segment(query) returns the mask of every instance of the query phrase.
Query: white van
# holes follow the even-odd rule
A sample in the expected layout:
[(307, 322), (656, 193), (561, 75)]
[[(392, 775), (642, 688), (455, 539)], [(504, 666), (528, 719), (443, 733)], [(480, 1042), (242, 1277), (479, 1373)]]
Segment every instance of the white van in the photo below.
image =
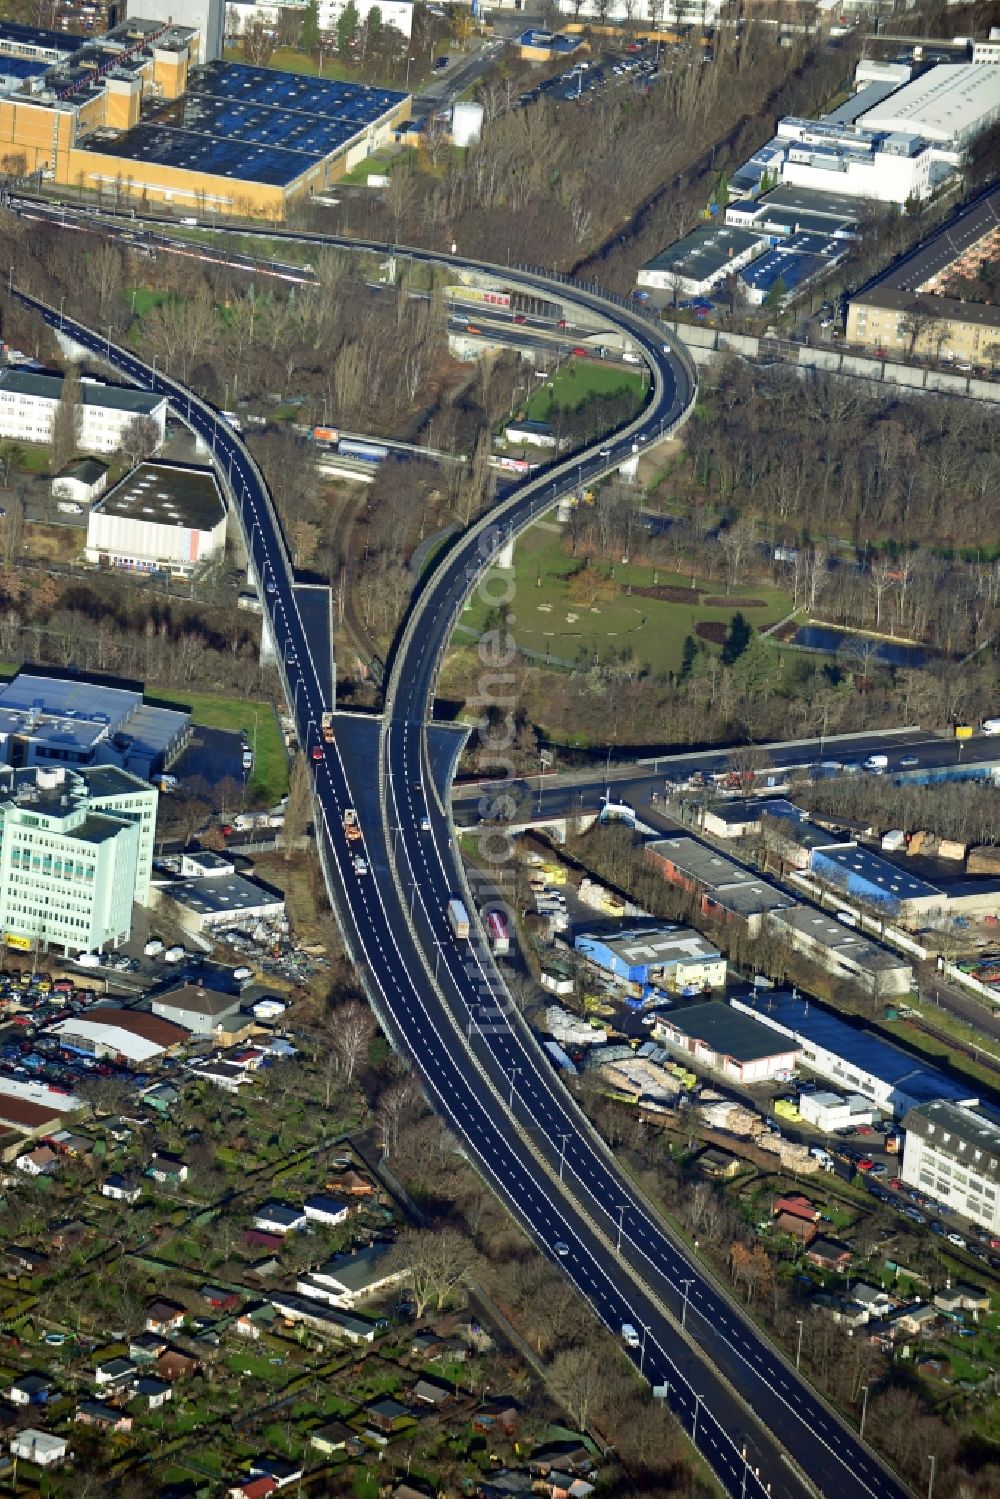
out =
[(863, 763), (864, 768), (867, 772), (879, 774), (885, 771), (888, 765), (888, 757), (884, 754), (872, 754), (867, 757)]
[(981, 727), (982, 734), (988, 736), (995, 736), (1000, 735), (1000, 718), (991, 718), (983, 721)]
[(629, 1348), (639, 1348), (640, 1344), (640, 1338), (637, 1329), (630, 1323), (624, 1323), (621, 1328), (621, 1335), (624, 1342)]

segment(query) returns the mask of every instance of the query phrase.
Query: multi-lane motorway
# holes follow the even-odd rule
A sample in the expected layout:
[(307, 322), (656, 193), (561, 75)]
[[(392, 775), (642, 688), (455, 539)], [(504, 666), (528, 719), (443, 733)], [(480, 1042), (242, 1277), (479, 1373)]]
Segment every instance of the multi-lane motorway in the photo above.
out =
[[(617, 1337), (626, 1322), (639, 1329), (638, 1346), (629, 1350), (641, 1373), (657, 1386), (730, 1494), (902, 1499), (905, 1489), (743, 1317), (731, 1300), (645, 1206), (557, 1081), (511, 1003), (478, 928), (470, 941), (456, 942), (444, 914), (449, 895), (464, 888), (448, 812), (433, 783), (425, 734), (442, 650), (463, 601), (505, 540), (572, 486), (607, 469), (684, 415), (694, 391), (690, 366), (639, 313), (608, 301), (595, 290), (551, 282), (540, 275), (483, 267), (532, 289), (602, 313), (644, 349), (651, 372), (651, 402), (641, 419), (601, 449), (556, 466), (508, 494), (491, 517), (462, 536), (422, 589), (393, 656), (378, 740), (378, 776), (348, 766), (340, 744), (322, 745), (314, 767), (319, 839), (332, 899), (375, 1009), (392, 1037), (415, 1059), (432, 1102), (504, 1202), (540, 1247), (561, 1267)], [(101, 335), (64, 317), (63, 330), (129, 378), (164, 393), (210, 448), (227, 480), (267, 606), (285, 687), (307, 752), (316, 746), (324, 698), (296, 601), (288, 555), (263, 479), (241, 441), (212, 408)], [(343, 809), (354, 804), (362, 811), (371, 875), (358, 877), (342, 826)], [(42, 308), (52, 324), (60, 313)]]

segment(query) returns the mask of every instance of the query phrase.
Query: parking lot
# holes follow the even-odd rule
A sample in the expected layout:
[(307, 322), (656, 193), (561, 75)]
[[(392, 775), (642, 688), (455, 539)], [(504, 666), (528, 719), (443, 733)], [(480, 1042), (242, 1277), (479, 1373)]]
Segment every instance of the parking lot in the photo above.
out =
[(524, 107), (545, 98), (555, 101), (576, 101), (586, 104), (601, 93), (621, 88), (644, 90), (667, 77), (676, 69), (688, 67), (695, 59), (710, 61), (710, 57), (686, 44), (641, 47), (634, 42), (619, 53), (608, 53), (574, 61), (571, 66), (554, 76), (542, 81), (519, 96), (518, 107)]

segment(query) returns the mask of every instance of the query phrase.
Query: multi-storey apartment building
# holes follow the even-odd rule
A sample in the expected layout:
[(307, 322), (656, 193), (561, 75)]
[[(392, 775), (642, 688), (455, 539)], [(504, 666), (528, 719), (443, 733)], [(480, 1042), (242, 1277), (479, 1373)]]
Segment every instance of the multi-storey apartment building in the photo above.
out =
[(913, 1108), (903, 1119), (906, 1135), (901, 1179), (952, 1210), (993, 1233), (1000, 1233), (1000, 1124), (966, 1107), (938, 1100)]

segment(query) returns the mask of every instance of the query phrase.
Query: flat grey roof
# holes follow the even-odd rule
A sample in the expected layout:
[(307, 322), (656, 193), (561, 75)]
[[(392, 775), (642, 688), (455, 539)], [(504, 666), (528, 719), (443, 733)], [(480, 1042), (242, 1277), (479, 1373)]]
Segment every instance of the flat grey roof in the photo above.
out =
[(212, 876), (199, 879), (183, 880), (164, 889), (164, 893), (176, 902), (199, 914), (208, 915), (231, 913), (237, 915), (241, 912), (284, 903), (281, 893), (267, 886), (234, 873), (231, 877)]
[(904, 955), (895, 953), (810, 906), (797, 906), (773, 913), (772, 920), (816, 941), (845, 961), (870, 969), (893, 970), (911, 967), (910, 962)]
[(92, 512), (119, 516), (134, 520), (204, 531), (212, 531), (226, 515), (225, 507), (214, 474), (207, 468), (169, 463), (146, 462), (140, 465), (93, 505)]
[(733, 1009), (723, 1001), (711, 1001), (662, 1016), (664, 1025), (693, 1039), (703, 1041), (717, 1053), (745, 1062), (781, 1055), (798, 1050), (792, 1039)]
[(731, 260), (760, 245), (760, 238), (746, 230), (722, 224), (717, 226), (699, 228), (668, 246), (644, 265), (643, 270), (673, 270), (689, 279), (703, 280)]
[(769, 208), (802, 210), (817, 216), (857, 223), (862, 208), (858, 198), (828, 192), (782, 184), (761, 197), (760, 202)]
[(713, 886), (721, 884), (752, 880), (754, 876), (749, 869), (718, 853), (712, 848), (687, 835), (656, 840), (645, 845), (647, 850), (670, 861), (680, 870), (707, 885)]

